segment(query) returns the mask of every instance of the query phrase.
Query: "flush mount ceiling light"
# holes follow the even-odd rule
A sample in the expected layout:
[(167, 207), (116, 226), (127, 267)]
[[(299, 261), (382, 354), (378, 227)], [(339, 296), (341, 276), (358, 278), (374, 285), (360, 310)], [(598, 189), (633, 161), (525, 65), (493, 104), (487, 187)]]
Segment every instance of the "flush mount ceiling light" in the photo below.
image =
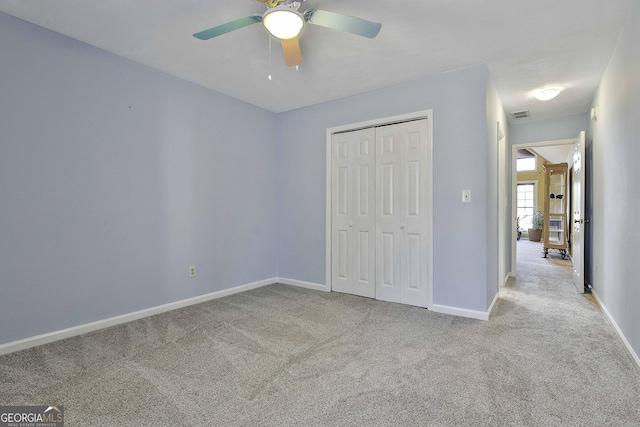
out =
[(303, 15), (296, 10), (286, 6), (280, 6), (270, 9), (265, 12), (262, 19), (263, 24), (270, 34), (281, 40), (287, 40), (297, 37), (300, 33), (304, 25), (304, 20)]
[(542, 101), (546, 101), (550, 100), (554, 98), (560, 93), (560, 89), (554, 88), (548, 88), (550, 89), (545, 89), (539, 90), (534, 93), (534, 95), (537, 99)]

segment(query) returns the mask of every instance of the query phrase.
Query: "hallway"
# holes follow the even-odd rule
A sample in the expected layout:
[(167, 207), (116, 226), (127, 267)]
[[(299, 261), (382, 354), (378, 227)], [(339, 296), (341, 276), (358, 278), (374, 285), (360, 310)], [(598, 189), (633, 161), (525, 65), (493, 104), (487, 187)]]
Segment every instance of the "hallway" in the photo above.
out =
[[(551, 289), (563, 290), (566, 288), (570, 291), (575, 291), (577, 292), (572, 282), (572, 263), (568, 258), (564, 259), (556, 252), (550, 252), (547, 258), (543, 258), (543, 249), (542, 242), (531, 242), (526, 237), (517, 242), (517, 273), (519, 277), (525, 277), (528, 279), (521, 282), (522, 285), (538, 287), (542, 289)], [(537, 277), (539, 280), (529, 280)]]
[(523, 239), (517, 242), (517, 277), (510, 279), (509, 284), (502, 289), (510, 291), (504, 295), (501, 290), (501, 298), (514, 299), (522, 303), (524, 308), (531, 308), (537, 306), (548, 309), (540, 313), (551, 317), (556, 321), (562, 321), (562, 325), (572, 330), (581, 331), (597, 324), (602, 328), (600, 324), (604, 321), (604, 327), (615, 333), (609, 324), (592, 295), (588, 293), (579, 294), (573, 283), (572, 272), (572, 263), (568, 258), (563, 260), (558, 253), (549, 253), (547, 258), (543, 258), (543, 247), (541, 242), (531, 242), (527, 239)]
[[(529, 377), (539, 388), (532, 398), (545, 396), (548, 404), (548, 395), (554, 396), (552, 401), (563, 402), (568, 406), (558, 420), (558, 425), (572, 425), (578, 418), (590, 425), (639, 425), (638, 400), (640, 396), (640, 373), (624, 345), (590, 293), (578, 294), (572, 280), (572, 265), (570, 260), (564, 260), (557, 254), (550, 254), (548, 258), (543, 258), (542, 244), (523, 239), (517, 242), (517, 277), (511, 279), (500, 291), (500, 301), (494, 317), (510, 316), (508, 323), (514, 327), (514, 331), (507, 331), (505, 335), (513, 335), (513, 345), (518, 347), (528, 355), (526, 363), (538, 367), (530, 371), (536, 378)], [(549, 408), (539, 408), (548, 414)]]

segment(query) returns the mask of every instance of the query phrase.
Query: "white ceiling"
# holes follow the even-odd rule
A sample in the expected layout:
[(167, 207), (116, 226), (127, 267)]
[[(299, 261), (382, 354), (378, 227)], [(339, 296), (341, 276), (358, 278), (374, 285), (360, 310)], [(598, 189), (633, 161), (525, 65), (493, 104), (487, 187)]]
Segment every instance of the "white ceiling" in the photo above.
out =
[(565, 163), (573, 164), (574, 144), (564, 144), (564, 145), (546, 146), (538, 146), (531, 149), (531, 151), (534, 151), (541, 156), (545, 158), (548, 162), (554, 164)]
[[(311, 7), (354, 16), (382, 23), (382, 30), (376, 39), (369, 39), (313, 25), (306, 26), (300, 40), (304, 61), (299, 70), (286, 67), (278, 41), (273, 42), (272, 68), (273, 80), (269, 81), (268, 35), (262, 25), (256, 24), (207, 41), (195, 40), (193, 33), (245, 16), (264, 12), (265, 5), (254, 0), (214, 1), (190, 0), (0, 0), (1, 11), (170, 74), (275, 112), (286, 111), (397, 84), (480, 63), (486, 63), (507, 112), (530, 109), (530, 120), (586, 112), (618, 38), (634, 0), (408, 0), (400, 2), (375, 0), (308, 0), (300, 6), (301, 11)], [(544, 86), (560, 86), (566, 88), (556, 99), (544, 103), (534, 99), (530, 92)]]

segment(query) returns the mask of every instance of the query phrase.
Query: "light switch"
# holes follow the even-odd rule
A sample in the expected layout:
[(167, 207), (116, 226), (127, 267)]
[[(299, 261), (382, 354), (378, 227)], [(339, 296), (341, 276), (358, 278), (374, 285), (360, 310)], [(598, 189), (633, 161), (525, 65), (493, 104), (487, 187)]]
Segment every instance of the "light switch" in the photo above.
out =
[(462, 190), (462, 203), (471, 203), (471, 190), (467, 189), (468, 190)]

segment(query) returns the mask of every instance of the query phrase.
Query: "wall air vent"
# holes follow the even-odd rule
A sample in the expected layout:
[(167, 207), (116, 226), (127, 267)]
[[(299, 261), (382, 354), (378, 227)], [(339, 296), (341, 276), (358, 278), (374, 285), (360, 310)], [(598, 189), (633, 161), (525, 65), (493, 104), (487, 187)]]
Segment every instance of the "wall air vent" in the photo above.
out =
[(529, 116), (529, 111), (527, 110), (523, 110), (521, 111), (512, 112), (511, 115), (516, 119), (528, 118)]

